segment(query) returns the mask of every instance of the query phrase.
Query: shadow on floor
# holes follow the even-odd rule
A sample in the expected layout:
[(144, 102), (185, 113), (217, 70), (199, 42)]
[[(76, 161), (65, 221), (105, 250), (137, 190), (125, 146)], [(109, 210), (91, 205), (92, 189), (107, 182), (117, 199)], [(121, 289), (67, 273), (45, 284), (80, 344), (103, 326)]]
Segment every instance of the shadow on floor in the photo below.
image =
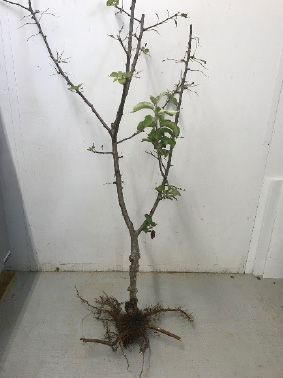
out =
[(19, 271), (16, 275), (16, 278), (9, 290), (5, 295), (0, 304), (0, 337), (1, 341), (0, 354), (0, 377), (1, 375), (1, 367), (4, 363), (6, 354), (9, 352), (10, 346), (13, 340), (15, 335), (21, 324), (21, 320), (25, 314), (26, 308), (29, 302), (29, 299), (33, 293), (33, 289), (37, 280), (38, 273), (33, 272), (25, 273), (25, 278), (24, 282), (19, 280), (17, 276), (21, 274)]
[[(16, 140), (14, 137), (13, 126), (14, 124), (13, 119), (9, 120), (9, 130), (5, 127), (2, 115), (0, 110), (0, 189), (3, 195), (4, 212), (7, 229), (8, 248), (11, 252), (11, 256), (4, 267), (5, 270), (18, 270), (33, 271), (37, 270), (37, 261), (33, 242), (28, 220), (26, 213), (19, 179), (15, 162), (18, 168), (21, 163), (18, 154), (19, 146), (16, 146)], [(9, 347), (18, 324), (25, 310), (28, 299), (30, 297), (36, 278), (36, 273), (32, 273), (27, 275), (26, 283), (19, 285), (17, 277), (9, 291), (0, 303), (0, 338), (3, 342), (0, 351), (0, 363), (2, 362), (5, 352)], [(13, 156), (12, 148), (15, 152)], [(1, 374), (1, 364), (0, 366), (0, 376)]]

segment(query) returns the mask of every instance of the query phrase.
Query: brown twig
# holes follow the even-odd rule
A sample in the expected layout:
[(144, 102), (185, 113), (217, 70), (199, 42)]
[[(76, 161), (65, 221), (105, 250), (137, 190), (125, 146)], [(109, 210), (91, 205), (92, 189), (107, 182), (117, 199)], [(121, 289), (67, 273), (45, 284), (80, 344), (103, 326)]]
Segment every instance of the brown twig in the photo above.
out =
[[(42, 38), (47, 49), (49, 55), (52, 60), (55, 64), (57, 73), (61, 75), (64, 79), (69, 87), (75, 87), (75, 85), (61, 67), (53, 53), (48, 42), (47, 37), (44, 33), (39, 20), (38, 21), (37, 15), (39, 11), (33, 9), (31, 2), (31, 0), (28, 1), (29, 6), (27, 7), (21, 5), (21, 4), (7, 0), (3, 0), (4, 2), (12, 4), (20, 7), (24, 9), (29, 12), (31, 17), (34, 21), (38, 29), (38, 34), (40, 34)], [(79, 88), (73, 91), (77, 93), (96, 116), (102, 125), (108, 132), (110, 135), (111, 131), (109, 127), (97, 111), (94, 106), (84, 95)]]
[(141, 19), (140, 30), (137, 43), (135, 56), (131, 62), (133, 47), (133, 32), (134, 20), (135, 8), (136, 0), (132, 0), (131, 11), (131, 16), (129, 28), (128, 46), (127, 51), (126, 72), (130, 72), (132, 75), (126, 79), (126, 83), (124, 85), (120, 103), (117, 112), (115, 120), (112, 124), (113, 136), (113, 141), (117, 141), (117, 136), (119, 129), (120, 123), (123, 116), (124, 109), (126, 101), (130, 87), (134, 71), (135, 71), (141, 47), (141, 42), (143, 35), (143, 28), (145, 15), (143, 14)]
[(131, 136), (121, 139), (123, 140), (117, 141), (117, 144), (123, 143), (125, 141), (131, 139), (140, 133), (138, 132), (133, 133)]
[(113, 152), (107, 152), (94, 150), (92, 152), (95, 154), (109, 155), (113, 155)]
[(107, 340), (98, 339), (84, 338), (80, 338), (81, 341), (88, 343), (97, 343), (107, 345), (111, 347), (112, 347), (118, 344), (122, 337), (122, 334), (121, 334), (112, 342), (111, 342)]
[(29, 8), (26, 7), (18, 3), (6, 0), (3, 0), (4, 2), (14, 5), (18, 6), (28, 11), (29, 11)]
[(119, 160), (119, 156), (118, 151), (117, 142), (113, 142), (112, 147), (113, 157), (114, 167), (115, 181), (118, 199), (118, 201), (124, 220), (131, 236), (135, 233), (133, 222), (131, 220), (127, 210), (124, 197), (122, 181), (122, 175), (120, 169)]
[(122, 41), (121, 37), (118, 37), (117, 39), (122, 47), (126, 55), (128, 56), (128, 52), (124, 45), (123, 41)]
[[(131, 17), (131, 14), (124, 10), (125, 9), (116, 5), (115, 8), (119, 10), (119, 12), (126, 14), (128, 17)], [(141, 20), (135, 17), (134, 16), (134, 20), (140, 23), (141, 21)]]
[(180, 341), (181, 339), (181, 337), (177, 336), (177, 335), (170, 332), (159, 327), (153, 326), (148, 324), (148, 325), (145, 326), (145, 328), (155, 330), (153, 331), (159, 332), (176, 339)]
[(154, 29), (159, 26), (167, 22), (172, 19), (175, 19), (180, 16), (181, 17), (178, 13), (173, 14), (175, 15), (169, 16), (167, 18), (148, 27), (144, 28), (144, 31), (148, 31)]

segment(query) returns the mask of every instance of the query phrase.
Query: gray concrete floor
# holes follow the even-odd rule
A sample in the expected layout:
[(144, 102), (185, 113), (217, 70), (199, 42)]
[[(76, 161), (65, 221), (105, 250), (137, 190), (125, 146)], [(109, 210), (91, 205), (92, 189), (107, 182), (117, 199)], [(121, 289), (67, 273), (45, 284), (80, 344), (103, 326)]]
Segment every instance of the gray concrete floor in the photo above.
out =
[[(173, 314), (164, 315), (160, 322), (160, 326), (182, 336), (183, 341), (179, 342), (164, 335), (152, 336), (150, 352), (146, 354), (143, 377), (210, 378), (283, 378), (283, 280), (259, 280), (252, 276), (223, 274), (178, 274), (146, 273), (139, 276), (140, 293), (140, 305), (154, 304), (159, 301), (168, 306), (177, 306), (181, 304), (194, 314), (196, 320), (194, 329), (182, 319)], [(18, 273), (17, 278), (4, 300), (0, 304), (0, 378), (48, 378), (139, 377), (143, 357), (136, 350), (127, 353), (130, 366), (128, 371), (125, 359), (119, 349), (115, 354), (108, 346), (81, 343), (80, 337), (103, 337), (104, 331), (101, 324), (95, 320), (90, 312), (76, 296), (75, 286), (77, 286), (82, 296), (91, 301), (105, 291), (122, 301), (126, 299), (128, 281), (126, 273)]]

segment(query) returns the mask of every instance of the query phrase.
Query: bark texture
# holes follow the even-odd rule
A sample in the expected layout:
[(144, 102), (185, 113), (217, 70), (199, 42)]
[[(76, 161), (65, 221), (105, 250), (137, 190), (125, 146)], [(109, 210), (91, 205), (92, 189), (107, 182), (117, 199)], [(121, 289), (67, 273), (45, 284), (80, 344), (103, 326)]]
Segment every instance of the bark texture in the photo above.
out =
[(129, 257), (130, 265), (129, 271), (130, 281), (130, 285), (128, 288), (128, 290), (130, 294), (130, 299), (126, 304), (126, 308), (125, 306), (126, 311), (129, 315), (136, 312), (137, 310), (137, 301), (138, 303), (137, 294), (138, 291), (137, 286), (137, 274), (139, 271), (140, 249), (139, 248), (138, 237), (139, 236), (135, 235), (131, 237), (131, 253)]

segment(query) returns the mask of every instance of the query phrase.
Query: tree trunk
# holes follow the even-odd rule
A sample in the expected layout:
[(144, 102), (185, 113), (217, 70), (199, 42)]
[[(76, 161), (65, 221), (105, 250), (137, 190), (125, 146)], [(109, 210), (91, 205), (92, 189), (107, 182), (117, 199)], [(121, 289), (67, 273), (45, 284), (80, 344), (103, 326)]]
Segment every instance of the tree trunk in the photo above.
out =
[(130, 287), (129, 285), (128, 290), (130, 293), (130, 298), (128, 302), (126, 302), (125, 307), (126, 312), (130, 315), (132, 315), (138, 311), (137, 302), (138, 302), (137, 295), (138, 290), (137, 289), (137, 274), (139, 270), (139, 265), (140, 253), (138, 240), (138, 236), (135, 232), (135, 235), (131, 235), (131, 253), (129, 257), (130, 265), (129, 271), (130, 281)]
[(122, 179), (119, 163), (119, 158), (116, 137), (114, 137), (112, 143), (112, 152), (114, 164), (115, 182), (117, 190), (118, 200), (121, 211), (125, 222), (128, 229), (131, 240), (131, 253), (129, 257), (130, 265), (129, 272), (130, 280), (130, 284), (128, 288), (130, 295), (129, 301), (125, 302), (125, 309), (128, 314), (131, 315), (135, 314), (138, 310), (137, 305), (138, 300), (137, 299), (137, 274), (139, 270), (139, 265), (140, 253), (138, 239), (139, 234), (134, 228), (134, 226), (130, 218), (126, 207), (123, 190)]

